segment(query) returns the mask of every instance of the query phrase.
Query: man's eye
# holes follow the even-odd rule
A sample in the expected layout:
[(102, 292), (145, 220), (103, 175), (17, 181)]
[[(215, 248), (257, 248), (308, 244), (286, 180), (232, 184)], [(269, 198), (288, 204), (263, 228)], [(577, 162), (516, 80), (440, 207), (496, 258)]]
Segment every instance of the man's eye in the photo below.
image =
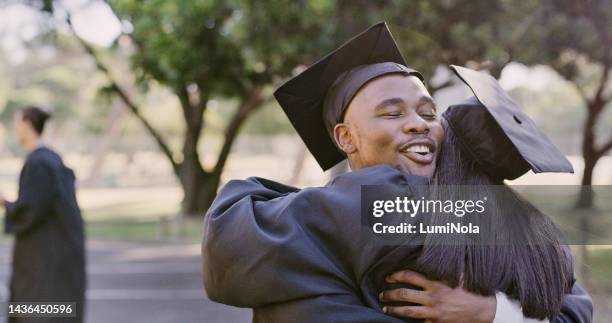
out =
[(421, 117), (428, 120), (434, 120), (436, 119), (436, 115), (434, 114), (421, 114)]
[(398, 117), (402, 115), (402, 113), (400, 112), (388, 112), (390, 113), (385, 113), (384, 116), (387, 117)]

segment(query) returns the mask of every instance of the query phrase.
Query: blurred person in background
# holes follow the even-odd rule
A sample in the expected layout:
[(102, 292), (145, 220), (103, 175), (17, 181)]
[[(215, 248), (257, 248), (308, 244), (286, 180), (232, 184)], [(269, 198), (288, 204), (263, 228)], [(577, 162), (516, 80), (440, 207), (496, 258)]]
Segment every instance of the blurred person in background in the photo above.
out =
[(0, 191), (0, 205), (6, 209), (5, 220), (5, 232), (15, 235), (12, 263), (12, 273), (10, 285), (10, 302), (74, 302), (72, 310), (76, 317), (42, 318), (27, 318), (9, 317), (9, 322), (83, 322), (85, 291), (86, 287), (84, 226), (75, 192), (75, 176), (72, 170), (65, 166), (60, 156), (44, 144), (41, 137), (50, 114), (40, 108), (31, 106), (22, 109), (15, 115), (15, 128), (20, 144), (28, 153), (25, 163), (20, 174), (18, 199), (13, 202), (8, 202)]

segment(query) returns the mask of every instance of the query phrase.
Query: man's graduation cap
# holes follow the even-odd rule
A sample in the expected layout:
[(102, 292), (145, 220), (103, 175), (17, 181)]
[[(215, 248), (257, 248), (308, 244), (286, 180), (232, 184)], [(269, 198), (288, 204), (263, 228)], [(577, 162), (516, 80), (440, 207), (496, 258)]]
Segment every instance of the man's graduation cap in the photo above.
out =
[[(331, 115), (342, 117), (344, 111), (359, 89), (368, 81), (376, 77), (391, 73), (400, 73), (418, 76), (422, 80), (422, 76), (415, 70), (408, 68), (386, 24), (382, 22), (373, 26), (350, 40), (314, 64), (298, 75), (288, 81), (275, 91), (274, 95), (298, 133), (323, 170), (327, 170), (346, 158), (342, 152), (338, 149), (327, 129), (324, 113), (329, 114), (323, 107), (328, 103), (331, 107)], [(331, 98), (326, 99), (329, 92)]]
[(451, 68), (456, 74), (471, 90), (475, 96), (459, 104), (449, 107), (443, 115), (463, 146), (489, 175), (502, 179), (515, 179), (531, 169), (536, 173), (549, 172), (562, 172), (573, 173), (573, 168), (564, 155), (559, 151), (521, 108), (501, 87), (495, 78), (485, 73), (451, 65)]

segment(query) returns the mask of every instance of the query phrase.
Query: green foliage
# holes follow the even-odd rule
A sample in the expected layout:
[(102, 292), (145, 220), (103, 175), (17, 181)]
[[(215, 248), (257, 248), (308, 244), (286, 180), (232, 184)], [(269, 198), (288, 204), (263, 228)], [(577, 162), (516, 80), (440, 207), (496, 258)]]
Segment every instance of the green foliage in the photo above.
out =
[(324, 1), (305, 2), (285, 1), (245, 1), (201, 0), (179, 1), (149, 0), (145, 1), (127, 0), (114, 0), (109, 2), (121, 19), (129, 22), (133, 28), (131, 35), (138, 49), (133, 58), (135, 67), (142, 81), (154, 79), (170, 87), (176, 92), (184, 91), (186, 86), (195, 84), (201, 92), (210, 97), (218, 95), (230, 96), (241, 95), (256, 84), (269, 84), (275, 75), (287, 75), (298, 64), (305, 60), (305, 55), (312, 55), (314, 49), (323, 47), (316, 37), (326, 38), (328, 4)]
[(364, 28), (367, 22), (372, 23), (383, 20), (387, 21), (406, 58), (408, 64), (418, 69), (428, 78), (432, 76), (435, 69), (441, 64), (452, 64), (465, 65), (471, 62), (480, 65), (484, 63), (496, 74), (500, 72), (502, 67), (510, 61), (514, 40), (517, 35), (517, 29), (528, 20), (538, 1), (480, 0), (467, 1), (453, 0), (416, 0), (408, 1), (396, 0), (360, 1), (340, 0), (339, 7), (340, 24), (350, 34)]
[(248, 62), (248, 70), (250, 74), (257, 73), (265, 70), (268, 79), (274, 76), (286, 77), (297, 65), (310, 64), (336, 46), (339, 41), (333, 25), (330, 21), (332, 17), (334, 7), (332, 2), (324, 0), (313, 1), (271, 0), (260, 1), (248, 0), (243, 2), (242, 18), (237, 26), (237, 39), (243, 46), (243, 56)]
[(138, 49), (133, 57), (135, 66), (141, 80), (155, 79), (177, 91), (185, 91), (185, 85), (195, 84), (204, 92), (216, 92), (230, 89), (230, 84), (236, 81), (243, 71), (235, 42), (223, 36), (230, 23), (236, 9), (231, 1), (210, 1), (206, 0), (184, 1), (170, 1), (158, 0), (142, 1), (118, 0), (110, 2), (119, 17), (130, 22), (133, 28), (131, 35)]

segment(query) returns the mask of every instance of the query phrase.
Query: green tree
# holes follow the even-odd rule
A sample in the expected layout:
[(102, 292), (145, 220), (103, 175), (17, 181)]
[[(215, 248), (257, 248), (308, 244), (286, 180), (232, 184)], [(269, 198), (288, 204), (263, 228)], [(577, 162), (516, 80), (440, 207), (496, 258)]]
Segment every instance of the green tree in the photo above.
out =
[[(80, 38), (81, 43), (87, 52), (95, 59), (99, 69), (106, 73), (110, 81), (109, 87), (120, 97), (153, 137), (172, 165), (184, 191), (183, 212), (187, 214), (200, 213), (207, 209), (215, 195), (222, 171), (239, 130), (245, 119), (271, 96), (265, 91), (279, 80), (278, 76), (290, 75), (294, 68), (301, 63), (309, 61), (332, 44), (328, 19), (332, 8), (327, 1), (296, 2), (292, 1), (233, 1), (211, 0), (177, 1), (149, 0), (145, 1), (127, 0), (113, 0), (108, 2), (119, 19), (130, 25), (132, 30), (126, 34), (136, 46), (132, 56), (133, 68), (137, 75), (139, 83), (157, 82), (170, 88), (180, 102), (186, 127), (181, 153), (173, 152), (161, 134), (143, 116), (138, 105), (115, 79), (95, 48)], [(205, 123), (204, 119), (208, 102), (215, 97), (237, 98), (239, 103), (225, 129), (225, 138), (213, 169), (203, 169), (198, 147)]]

